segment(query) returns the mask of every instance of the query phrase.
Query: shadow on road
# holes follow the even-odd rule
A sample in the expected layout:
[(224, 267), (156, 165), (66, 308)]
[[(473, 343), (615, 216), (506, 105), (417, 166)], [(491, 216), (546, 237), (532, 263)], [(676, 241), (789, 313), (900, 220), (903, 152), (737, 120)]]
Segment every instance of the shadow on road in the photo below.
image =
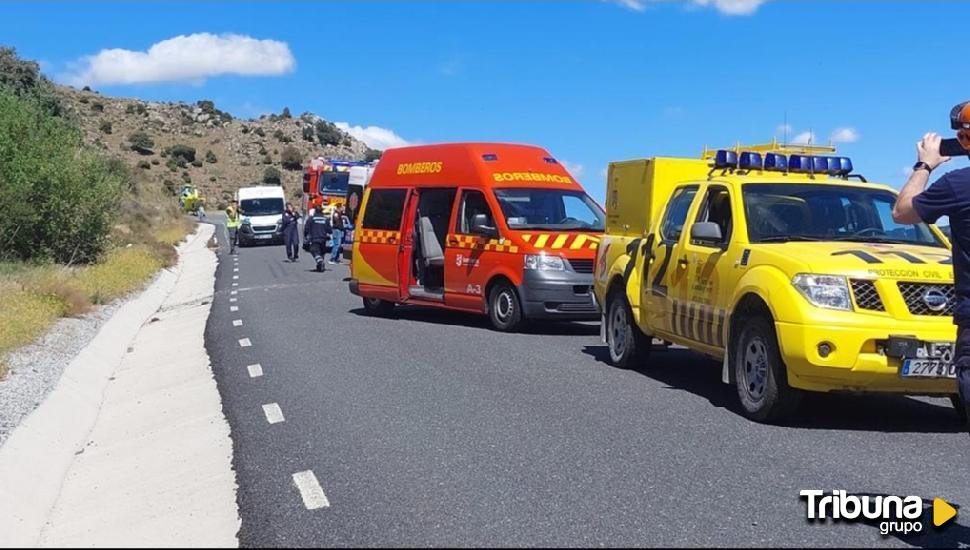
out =
[[(949, 404), (939, 405), (912, 397), (883, 394), (838, 394), (807, 393), (795, 417), (784, 424), (789, 427), (807, 429), (832, 429), (900, 433), (959, 433), (967, 430)], [(676, 349), (655, 352), (644, 366), (634, 371), (642, 375), (666, 384), (668, 388), (690, 392), (706, 399), (714, 406), (742, 415), (735, 388), (721, 382), (721, 365), (687, 350)], [(610, 364), (606, 346), (585, 346), (582, 351), (602, 363)]]
[[(385, 319), (442, 325), (471, 327), (492, 330), (490, 323), (486, 316), (449, 310), (414, 306), (397, 306)], [(529, 322), (519, 331), (523, 334), (562, 336), (590, 336), (599, 334), (599, 325), (592, 323), (566, 322)], [(372, 317), (362, 308), (350, 309), (350, 313), (365, 317)]]

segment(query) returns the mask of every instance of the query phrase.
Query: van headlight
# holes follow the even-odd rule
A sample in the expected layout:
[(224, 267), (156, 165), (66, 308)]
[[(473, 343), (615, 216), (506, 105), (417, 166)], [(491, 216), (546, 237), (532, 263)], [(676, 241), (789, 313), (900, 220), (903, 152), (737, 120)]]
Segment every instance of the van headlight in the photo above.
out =
[(792, 283), (810, 303), (816, 306), (831, 309), (849, 311), (853, 309), (847, 280), (844, 276), (811, 274), (798, 274), (793, 279)]
[(524, 266), (526, 270), (551, 271), (565, 271), (565, 265), (562, 257), (543, 254), (538, 255), (526, 255)]

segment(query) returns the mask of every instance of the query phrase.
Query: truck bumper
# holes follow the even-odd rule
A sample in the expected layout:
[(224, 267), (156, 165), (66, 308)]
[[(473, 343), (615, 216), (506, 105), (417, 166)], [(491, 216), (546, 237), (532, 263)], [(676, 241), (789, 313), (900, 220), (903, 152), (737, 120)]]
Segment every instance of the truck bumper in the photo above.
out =
[[(946, 378), (908, 378), (900, 375), (903, 358), (890, 356), (886, 348), (890, 336), (911, 336), (923, 342), (953, 342), (956, 337), (956, 326), (944, 323), (929, 323), (907, 324), (894, 321), (892, 325), (880, 327), (839, 327), (776, 322), (775, 326), (783, 360), (788, 368), (790, 386), (811, 391), (889, 392), (922, 395), (944, 395), (957, 393), (957, 380)], [(829, 343), (832, 347), (831, 354), (822, 358), (818, 348), (821, 343)]]
[(593, 279), (591, 274), (581, 274), (573, 272), (546, 272), (526, 272), (522, 285), (518, 289), (522, 303), (524, 316), (529, 319), (548, 320), (599, 320), (599, 309), (596, 304), (592, 290)]
[(359, 287), (359, 281), (353, 277), (349, 282), (349, 290), (353, 295), (360, 296)]

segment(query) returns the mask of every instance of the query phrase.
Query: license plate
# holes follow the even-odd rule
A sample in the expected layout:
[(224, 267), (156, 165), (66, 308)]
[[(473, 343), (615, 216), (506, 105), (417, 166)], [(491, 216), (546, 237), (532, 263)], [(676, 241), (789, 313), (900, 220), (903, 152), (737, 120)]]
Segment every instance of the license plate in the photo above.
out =
[(272, 238), (272, 235), (255, 235), (255, 238), (258, 239), (268, 239)]
[(941, 359), (906, 359), (903, 363), (901, 374), (903, 377), (926, 378), (956, 378), (956, 369), (954, 363)]

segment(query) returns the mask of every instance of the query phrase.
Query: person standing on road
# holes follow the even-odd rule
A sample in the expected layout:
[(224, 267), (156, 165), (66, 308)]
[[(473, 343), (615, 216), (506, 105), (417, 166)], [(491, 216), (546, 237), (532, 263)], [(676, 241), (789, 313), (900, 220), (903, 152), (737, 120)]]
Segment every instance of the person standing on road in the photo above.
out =
[[(893, 210), (893, 219), (898, 223), (934, 223), (943, 216), (948, 216), (952, 234), (951, 238), (956, 301), (953, 307), (954, 323), (958, 326), (954, 357), (959, 390), (959, 401), (955, 399), (954, 405), (963, 409), (961, 416), (966, 420), (970, 411), (970, 168), (961, 168), (942, 175), (927, 189), (930, 173), (950, 159), (940, 153), (941, 137), (934, 133), (927, 133), (917, 145), (918, 162), (914, 165), (912, 173), (900, 193)], [(958, 138), (963, 146), (970, 149), (970, 102), (954, 107), (955, 127), (959, 123)]]
[(325, 271), (325, 267), (326, 243), (331, 233), (330, 222), (330, 216), (325, 215), (322, 208), (317, 207), (311, 216), (308, 216), (305, 222), (304, 237), (310, 245), (310, 251), (316, 263), (316, 269), (319, 273)]
[(287, 203), (282, 218), (282, 232), (288, 260), (292, 262), (298, 261), (300, 244), (299, 229), (300, 213), (293, 207), (292, 203)]
[(334, 264), (339, 263), (341, 254), (343, 247), (343, 240), (345, 227), (344, 218), (344, 206), (341, 204), (334, 208), (331, 218), (332, 238), (331, 255), (329, 263)]
[(239, 240), (239, 229), (241, 225), (241, 218), (237, 210), (231, 205), (226, 208), (226, 214), (227, 218), (226, 222), (226, 226), (229, 236), (230, 254), (236, 254), (236, 250)]

